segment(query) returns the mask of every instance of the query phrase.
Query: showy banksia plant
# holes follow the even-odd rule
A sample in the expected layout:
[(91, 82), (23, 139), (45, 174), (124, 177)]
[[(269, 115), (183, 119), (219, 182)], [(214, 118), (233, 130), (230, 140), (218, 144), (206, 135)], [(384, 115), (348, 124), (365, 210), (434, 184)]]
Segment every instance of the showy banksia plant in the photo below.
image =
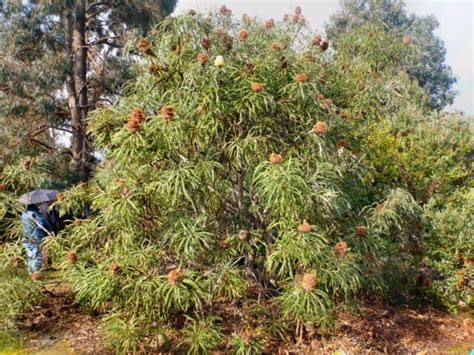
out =
[[(80, 263), (60, 262), (64, 276), (74, 287), (74, 298), (92, 309), (101, 306), (118, 313), (143, 317), (143, 329), (155, 329), (153, 321), (171, 328), (186, 315), (214, 316), (217, 309), (235, 310), (240, 300), (245, 306), (237, 311), (250, 320), (247, 306), (260, 299), (292, 329), (298, 322), (309, 321), (319, 325), (329, 325), (340, 305), (355, 302), (362, 294), (385, 291), (390, 283), (385, 271), (398, 260), (398, 246), (372, 218), (375, 196), (380, 196), (372, 179), (377, 170), (364, 159), (371, 152), (367, 147), (375, 141), (368, 138), (373, 130), (389, 118), (395, 123), (400, 112), (406, 117), (417, 107), (415, 100), (413, 85), (384, 60), (398, 46), (405, 48), (399, 37), (387, 46), (363, 47), (367, 41), (338, 42), (338, 50), (329, 56), (313, 45), (312, 36), (297, 23), (263, 22), (247, 18), (243, 24), (231, 17), (227, 8), (211, 16), (187, 15), (164, 19), (158, 26), (158, 34), (149, 39), (156, 57), (145, 56), (135, 64), (137, 77), (126, 86), (126, 95), (111, 107), (96, 109), (91, 117), (88, 132), (98, 150), (105, 151), (104, 161), (87, 187), (67, 191), (67, 198), (56, 204), (66, 206), (77, 195), (77, 205), (92, 204), (94, 212), (80, 225), (71, 225), (52, 242), (59, 260), (71, 249), (80, 251)], [(354, 221), (367, 220), (371, 238), (355, 237)], [(341, 137), (362, 153), (357, 157), (344, 149)], [(166, 69), (150, 75), (147, 68), (151, 62)], [(341, 113), (346, 111), (352, 116), (363, 115), (363, 120), (344, 119)], [(243, 326), (230, 325), (229, 333), (239, 333)], [(364, 28), (354, 33), (366, 40), (368, 30)], [(375, 41), (382, 41), (384, 31), (376, 31)], [(389, 85), (395, 72), (397, 86)], [(182, 332), (173, 332), (173, 339), (181, 336)]]

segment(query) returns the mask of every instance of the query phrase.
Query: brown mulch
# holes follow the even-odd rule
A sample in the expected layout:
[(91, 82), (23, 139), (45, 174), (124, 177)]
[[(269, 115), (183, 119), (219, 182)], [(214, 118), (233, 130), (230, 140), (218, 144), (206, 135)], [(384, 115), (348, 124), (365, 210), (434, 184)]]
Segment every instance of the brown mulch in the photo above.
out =
[[(347, 314), (341, 315), (337, 330), (331, 336), (308, 338), (298, 344), (283, 344), (272, 352), (285, 354), (302, 353), (318, 354), (335, 352), (349, 354), (397, 353), (426, 354), (454, 353), (467, 354), (474, 348), (474, 319), (472, 314), (464, 314), (455, 317), (431, 308), (415, 309), (397, 309), (381, 304), (368, 304), (362, 307), (360, 314), (356, 316)], [(46, 291), (50, 296), (42, 306), (38, 307), (23, 320), (21, 329), (23, 336), (27, 339), (30, 350), (40, 353), (62, 344), (64, 353), (79, 354), (106, 354), (111, 353), (105, 346), (99, 319), (85, 313), (68, 295), (67, 285), (52, 285)], [(228, 328), (235, 328), (234, 324)]]

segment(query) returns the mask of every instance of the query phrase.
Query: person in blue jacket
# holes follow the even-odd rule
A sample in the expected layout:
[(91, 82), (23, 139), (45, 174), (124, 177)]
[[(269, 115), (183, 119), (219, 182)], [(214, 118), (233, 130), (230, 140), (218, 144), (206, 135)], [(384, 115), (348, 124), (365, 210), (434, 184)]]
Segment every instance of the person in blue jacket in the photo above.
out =
[(48, 228), (50, 226), (35, 204), (31, 204), (27, 206), (26, 211), (21, 216), (21, 223), (23, 230), (23, 244), (27, 252), (28, 264), (28, 270), (30, 274), (41, 269), (42, 263), (41, 244), (43, 240), (49, 233)]

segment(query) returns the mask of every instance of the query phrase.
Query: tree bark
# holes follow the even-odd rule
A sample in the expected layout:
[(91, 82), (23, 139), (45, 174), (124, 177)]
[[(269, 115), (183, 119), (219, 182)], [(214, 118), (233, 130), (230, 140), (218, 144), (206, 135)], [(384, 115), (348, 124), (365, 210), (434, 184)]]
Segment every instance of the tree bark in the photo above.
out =
[(70, 70), (66, 82), (66, 88), (68, 95), (68, 103), (71, 115), (71, 119), (72, 139), (71, 143), (72, 165), (72, 170), (85, 181), (89, 180), (90, 172), (89, 163), (90, 149), (85, 132), (86, 119), (88, 114), (87, 61), (86, 30), (86, 0), (69, 1), (68, 12), (66, 15), (66, 23), (65, 36), (67, 49), (70, 55)]

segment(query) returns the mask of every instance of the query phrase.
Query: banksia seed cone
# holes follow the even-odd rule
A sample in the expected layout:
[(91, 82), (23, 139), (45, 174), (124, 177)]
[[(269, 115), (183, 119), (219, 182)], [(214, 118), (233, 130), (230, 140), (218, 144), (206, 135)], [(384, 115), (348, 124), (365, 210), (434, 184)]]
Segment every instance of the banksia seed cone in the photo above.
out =
[(308, 81), (308, 77), (307, 74), (303, 73), (299, 73), (295, 75), (295, 80), (298, 82), (304, 82)]
[(78, 226), (82, 224), (82, 219), (76, 218), (73, 223), (74, 225)]
[(242, 17), (242, 22), (247, 25), (250, 24), (251, 20), (250, 16), (246, 15), (248, 14), (243, 14)]
[(219, 243), (220, 248), (225, 249), (227, 249), (229, 246), (229, 242), (226, 240), (220, 240)]
[(327, 50), (329, 46), (329, 42), (327, 40), (323, 40), (320, 45), (320, 46), (323, 51)]
[(245, 241), (249, 239), (250, 234), (251, 233), (247, 230), (244, 229), (239, 232), (238, 237), (240, 240)]
[(201, 64), (203, 65), (208, 62), (209, 58), (208, 54), (206, 53), (199, 53), (197, 56), (197, 61)]
[(37, 281), (41, 280), (42, 276), (40, 272), (38, 271), (31, 273), (31, 278), (33, 281)]
[(315, 35), (312, 39), (313, 46), (314, 45), (318, 45), (318, 46), (320, 45), (322, 40), (322, 36), (319, 34)]
[(378, 203), (380, 204), (377, 204), (375, 208), (375, 212), (377, 215), (381, 213), (382, 212), (384, 208), (384, 204), (382, 203)]
[(70, 262), (71, 264), (75, 264), (77, 261), (77, 253), (74, 251), (69, 251), (66, 256), (69, 263)]
[(304, 55), (304, 60), (307, 62), (314, 62), (315, 60), (315, 59), (312, 53), (308, 52), (307, 51)]
[(372, 38), (376, 35), (375, 34), (373, 31), (370, 31), (368, 34), (369, 37)]
[(253, 84), (252, 82), (251, 88), (253, 92), (258, 93), (262, 91), (264, 87), (265, 86), (261, 83), (255, 82)]
[(326, 123), (322, 121), (318, 121), (314, 126), (313, 128), (313, 132), (318, 135), (323, 135), (326, 133), (327, 129), (327, 125)]
[(243, 41), (247, 39), (249, 35), (249, 32), (248, 31), (244, 29), (239, 32), (239, 40)]
[(137, 47), (139, 50), (141, 52), (148, 55), (152, 55), (154, 54), (152, 50), (151, 49), (151, 43), (148, 39), (144, 38), (140, 38), (137, 44)]
[(243, 70), (246, 74), (250, 74), (253, 70), (253, 64), (249, 63), (247, 63), (243, 65)]
[(24, 160), (23, 163), (24, 168), (28, 170), (32, 165), (32, 160), (26, 159), (28, 160)]
[(130, 132), (135, 133), (139, 130), (140, 124), (144, 119), (144, 113), (142, 109), (137, 107), (134, 107), (130, 115), (129, 120), (127, 123), (127, 126)]
[(348, 140), (342, 139), (338, 141), (337, 146), (340, 148), (347, 148), (349, 145), (350, 144), (346, 141)]
[(168, 282), (171, 285), (175, 285), (179, 283), (182, 280), (183, 276), (177, 269), (174, 269), (170, 271), (167, 276)]
[(335, 251), (337, 255), (337, 256), (342, 257), (347, 253), (348, 247), (347, 243), (344, 241), (340, 241), (342, 242), (338, 242), (335, 246)]
[(315, 91), (315, 98), (318, 100), (324, 100), (324, 96), (321, 92), (317, 91), (316, 93)]
[(114, 181), (117, 186), (121, 187), (125, 184), (126, 180), (121, 178), (116, 178)]
[(188, 11), (188, 15), (193, 16), (194, 16), (198, 13), (193, 9), (192, 9)]
[(360, 236), (366, 236), (368, 232), (368, 228), (364, 226), (357, 226), (355, 230), (356, 230), (356, 234)]
[(266, 21), (265, 20), (264, 27), (267, 29), (273, 28), (275, 24), (274, 19), (270, 19)]
[(348, 119), (349, 117), (349, 113), (346, 111), (344, 111), (340, 113), (340, 117), (344, 119)]
[(283, 56), (279, 59), (281, 68), (284, 69), (288, 67), (288, 59), (285, 57)]
[(0, 191), (4, 191), (6, 189), (6, 185), (4, 184), (0, 184)]
[(223, 15), (225, 15), (227, 13), (227, 9), (225, 5), (222, 5), (219, 10), (219, 12)]
[(283, 17), (283, 21), (288, 21), (289, 19), (289, 15), (287, 14), (286, 13)]
[(273, 42), (271, 46), (272, 50), (278, 51), (283, 49), (281, 48), (283, 48), (281, 44), (277, 42)]
[(269, 159), (270, 163), (274, 164), (278, 164), (282, 163), (283, 159), (282, 155), (274, 153), (271, 153)]
[(295, 14), (300, 15), (301, 15), (302, 11), (301, 7), (299, 6), (297, 6), (294, 11)]
[(307, 291), (311, 291), (316, 288), (317, 282), (317, 278), (314, 274), (310, 273), (305, 273), (302, 278), (301, 282), (301, 286)]
[(121, 271), (121, 267), (120, 265), (116, 263), (111, 263), (108, 268), (109, 272), (113, 274), (114, 275), (118, 275)]
[(251, 329), (249, 328), (247, 328), (240, 333), (240, 337), (248, 344), (253, 341), (254, 337), (254, 335)]
[(211, 46), (211, 40), (208, 38), (204, 38), (201, 42), (202, 47), (206, 49), (209, 49)]
[(405, 45), (409, 45), (412, 43), (412, 39), (411, 36), (405, 35), (403, 38), (403, 42)]
[(299, 232), (304, 233), (308, 233), (312, 231), (311, 225), (306, 222), (305, 222), (301, 224), (297, 228)]
[(175, 113), (174, 109), (172, 106), (166, 105), (168, 106), (163, 106), (161, 110), (161, 115), (164, 120), (168, 122), (174, 119)]

